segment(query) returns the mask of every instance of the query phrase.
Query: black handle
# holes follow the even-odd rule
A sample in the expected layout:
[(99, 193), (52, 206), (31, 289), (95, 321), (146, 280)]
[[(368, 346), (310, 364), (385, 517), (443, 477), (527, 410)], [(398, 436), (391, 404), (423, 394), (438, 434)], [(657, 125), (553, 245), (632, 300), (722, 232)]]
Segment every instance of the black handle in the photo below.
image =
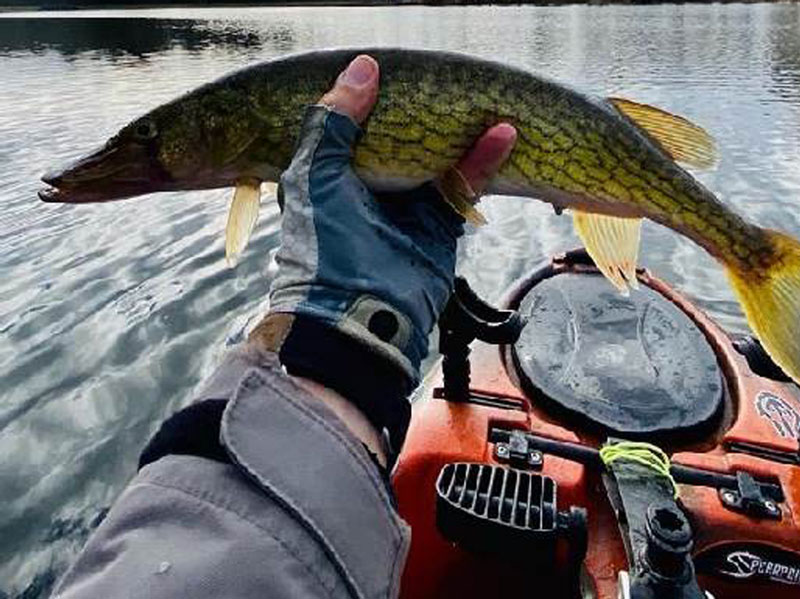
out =
[(469, 353), (469, 345), (476, 339), (495, 345), (513, 343), (517, 341), (525, 324), (525, 319), (515, 310), (500, 310), (479, 298), (463, 277), (456, 277), (454, 284), (454, 290), (439, 320), (439, 349), (443, 357), (444, 398), (455, 401), (463, 401), (468, 399), (470, 374)]

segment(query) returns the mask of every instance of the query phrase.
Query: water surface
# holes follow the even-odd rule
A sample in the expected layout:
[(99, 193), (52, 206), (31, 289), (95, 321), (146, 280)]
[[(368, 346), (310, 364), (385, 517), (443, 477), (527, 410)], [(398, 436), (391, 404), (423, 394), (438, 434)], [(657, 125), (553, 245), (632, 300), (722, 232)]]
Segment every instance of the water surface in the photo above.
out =
[[(181, 9), (108, 12), (46, 13), (0, 17), (0, 414), (0, 597), (44, 597), (134, 471), (138, 452), (164, 416), (185, 405), (226, 347), (240, 340), (248, 320), (257, 314), (271, 279), (270, 255), (277, 243), (279, 222), (275, 207), (266, 207), (245, 258), (235, 271), (224, 266), (222, 237), (229, 191), (163, 194), (128, 202), (78, 207), (41, 204), (36, 198), (40, 173), (99, 144), (132, 117), (201, 83), (252, 62), (291, 52), (323, 47), (386, 45), (458, 50), (517, 64), (594, 93), (629, 96), (688, 116), (715, 133), (722, 154), (719, 167), (698, 177), (725, 200), (753, 221), (800, 235), (800, 5), (542, 7)], [(551, 254), (577, 245), (570, 221), (541, 203), (513, 198), (489, 198), (482, 207), (491, 224), (468, 237), (461, 247), (460, 269), (487, 298), (496, 299), (507, 284)], [(644, 229), (642, 263), (692, 297), (732, 331), (746, 326), (719, 267), (696, 246), (650, 223)]]

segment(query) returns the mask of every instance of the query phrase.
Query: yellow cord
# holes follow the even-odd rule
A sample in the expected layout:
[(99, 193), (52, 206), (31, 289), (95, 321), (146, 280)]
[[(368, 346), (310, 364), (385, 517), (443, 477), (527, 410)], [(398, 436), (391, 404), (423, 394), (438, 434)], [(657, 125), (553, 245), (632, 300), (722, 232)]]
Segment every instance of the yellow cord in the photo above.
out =
[(620, 459), (634, 462), (651, 469), (668, 480), (673, 488), (674, 497), (678, 499), (678, 486), (670, 471), (670, 459), (662, 449), (650, 443), (623, 441), (610, 445), (606, 445), (600, 449), (600, 457), (603, 463), (607, 466)]

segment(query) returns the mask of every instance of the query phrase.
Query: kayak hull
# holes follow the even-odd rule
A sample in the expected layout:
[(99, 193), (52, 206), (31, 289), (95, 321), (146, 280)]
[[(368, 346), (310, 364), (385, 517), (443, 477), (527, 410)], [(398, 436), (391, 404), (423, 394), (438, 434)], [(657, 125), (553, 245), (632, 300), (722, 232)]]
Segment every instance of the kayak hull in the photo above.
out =
[[(449, 541), (437, 528), (436, 480), (445, 464), (464, 462), (500, 465), (490, 431), (499, 428), (525, 431), (547, 439), (597, 449), (609, 434), (584, 425), (530, 397), (515, 365), (512, 347), (472, 343), (470, 391), (475, 401), (457, 402), (444, 400), (441, 364), (427, 377), (415, 403), (407, 440), (392, 477), (402, 517), (413, 527), (412, 543), (401, 592), (405, 599), (461, 599), (527, 595), (538, 590), (549, 599), (574, 599), (576, 570), (562, 547), (556, 548), (556, 562), (537, 566), (535, 555), (481, 552)], [(714, 426), (691, 439), (676, 434), (674, 444), (666, 437), (658, 443), (670, 454), (674, 463), (715, 474), (749, 473), (756, 480), (774, 481), (781, 488), (780, 519), (757, 518), (724, 506), (720, 487), (680, 484), (680, 505), (688, 516), (694, 533), (693, 558), (701, 587), (721, 599), (751, 599), (759, 592), (770, 593), (771, 599), (786, 599), (800, 597), (800, 465), (797, 435), (800, 425), (791, 414), (800, 414), (800, 390), (792, 384), (757, 375), (731, 339), (714, 321), (665, 283), (646, 271), (639, 271), (639, 283), (656, 291), (683, 311), (703, 333), (714, 352), (724, 380), (723, 409)], [(540, 474), (557, 481), (559, 505), (581, 507), (588, 512), (588, 546), (581, 579), (586, 597), (617, 599), (619, 573), (629, 569), (625, 546), (599, 471), (578, 461), (545, 452)], [(594, 267), (566, 256), (559, 256), (511, 289), (503, 307), (517, 308), (523, 296), (540, 281), (567, 273), (597, 276)]]

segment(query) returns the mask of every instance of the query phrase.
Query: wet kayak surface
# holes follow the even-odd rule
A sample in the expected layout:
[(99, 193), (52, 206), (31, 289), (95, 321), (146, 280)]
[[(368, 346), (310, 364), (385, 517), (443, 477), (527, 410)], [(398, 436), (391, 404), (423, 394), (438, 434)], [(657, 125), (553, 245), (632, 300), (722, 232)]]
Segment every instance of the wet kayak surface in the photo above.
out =
[[(596, 94), (628, 97), (686, 115), (716, 136), (722, 161), (715, 170), (697, 175), (716, 194), (753, 222), (800, 235), (800, 5), (757, 5), (569, 7), (226, 8), (11, 14), (0, 17), (0, 453), (0, 597), (44, 598), (134, 472), (139, 451), (164, 417), (187, 403), (227, 347), (241, 340), (248, 323), (259, 314), (274, 270), (270, 260), (278, 242), (279, 218), (276, 206), (265, 206), (252, 240), (236, 270), (225, 267), (223, 234), (230, 190), (165, 194), (105, 205), (70, 206), (43, 204), (36, 199), (40, 174), (90, 150), (132, 118), (182, 92), (242, 66), (279, 55), (316, 48), (379, 45), (454, 50), (512, 63)], [(546, 204), (514, 198), (485, 198), (482, 209), (490, 224), (468, 235), (460, 247), (460, 270), (487, 299), (496, 300), (507, 285), (553, 253), (577, 246), (570, 218), (556, 216)], [(730, 330), (744, 331), (746, 326), (720, 268), (702, 250), (664, 228), (649, 223), (644, 226), (641, 262), (694, 300)]]

